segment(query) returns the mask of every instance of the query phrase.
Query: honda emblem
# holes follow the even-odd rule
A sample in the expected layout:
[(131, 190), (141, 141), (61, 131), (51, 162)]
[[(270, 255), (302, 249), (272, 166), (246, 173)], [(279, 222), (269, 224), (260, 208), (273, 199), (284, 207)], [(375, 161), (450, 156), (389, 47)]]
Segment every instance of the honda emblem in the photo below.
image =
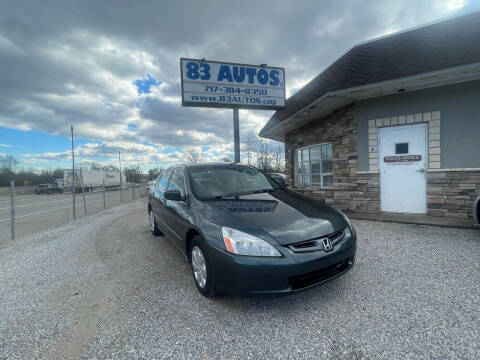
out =
[(332, 250), (333, 247), (331, 242), (329, 238), (324, 238), (322, 239), (321, 240), (322, 244), (325, 251), (329, 251)]

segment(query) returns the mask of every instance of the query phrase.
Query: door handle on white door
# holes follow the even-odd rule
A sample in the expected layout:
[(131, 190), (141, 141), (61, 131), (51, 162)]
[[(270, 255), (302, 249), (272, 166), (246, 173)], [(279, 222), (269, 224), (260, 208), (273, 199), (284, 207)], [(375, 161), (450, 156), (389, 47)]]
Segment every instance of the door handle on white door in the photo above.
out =
[(426, 172), (425, 168), (421, 168), (421, 169), (416, 170), (417, 172), (424, 173)]

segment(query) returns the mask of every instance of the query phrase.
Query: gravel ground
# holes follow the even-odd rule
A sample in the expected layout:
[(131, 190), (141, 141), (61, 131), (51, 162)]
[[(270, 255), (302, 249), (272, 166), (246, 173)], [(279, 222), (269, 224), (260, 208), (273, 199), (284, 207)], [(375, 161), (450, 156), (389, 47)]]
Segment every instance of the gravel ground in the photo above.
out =
[(225, 296), (212, 300), (205, 299), (197, 291), (184, 258), (168, 240), (150, 235), (144, 200), (78, 220), (60, 228), (18, 241), (0, 249), (0, 359), (54, 358), (75, 359), (181, 359), (185, 358), (258, 359), (480, 359), (480, 231), (474, 230), (363, 221), (354, 221), (359, 237), (357, 261), (352, 271), (334, 281), (295, 295), (264, 299), (242, 299)]

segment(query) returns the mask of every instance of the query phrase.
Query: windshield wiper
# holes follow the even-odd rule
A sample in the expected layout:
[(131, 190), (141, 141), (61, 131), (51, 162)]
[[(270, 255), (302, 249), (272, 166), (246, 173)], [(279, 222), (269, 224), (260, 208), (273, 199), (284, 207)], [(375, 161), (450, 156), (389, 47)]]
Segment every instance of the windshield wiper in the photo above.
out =
[(272, 188), (268, 189), (262, 189), (253, 191), (253, 193), (269, 193), (277, 190), (275, 189)]
[(244, 193), (233, 193), (231, 194), (227, 194), (214, 196), (213, 199), (221, 199), (234, 197), (238, 196), (245, 195)]
[(216, 200), (240, 196), (252, 194), (270, 192), (276, 191), (276, 189), (261, 189), (252, 191), (235, 193), (219, 195), (213, 197), (212, 199)]

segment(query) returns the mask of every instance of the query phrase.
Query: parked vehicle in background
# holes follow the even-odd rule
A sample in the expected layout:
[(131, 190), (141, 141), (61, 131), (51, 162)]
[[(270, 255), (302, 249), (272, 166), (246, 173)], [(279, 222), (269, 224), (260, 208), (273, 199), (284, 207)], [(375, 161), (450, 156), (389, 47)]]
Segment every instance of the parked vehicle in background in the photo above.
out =
[(151, 232), (155, 235), (165, 234), (180, 249), (191, 264), (194, 281), (199, 292), (208, 297), (214, 296), (217, 291), (240, 296), (259, 294), (280, 294), (299, 291), (341, 276), (353, 267), (356, 249), (356, 234), (346, 215), (320, 202), (283, 187), (254, 167), (236, 163), (232, 164), (221, 163), (211, 164), (192, 163), (168, 168), (157, 180), (149, 195), (148, 210)]
[[(75, 169), (75, 182), (76, 192), (82, 192), (82, 176), (83, 178), (83, 189), (87, 192), (99, 191), (103, 190), (103, 182), (105, 179), (105, 186), (107, 190), (119, 189), (121, 184), (120, 177), (120, 173), (116, 172), (99, 170)], [(73, 187), (73, 182), (74, 178), (72, 169), (64, 169), (64, 189), (71, 192)], [(126, 182), (124, 174), (122, 174), (122, 184), (126, 185)]]
[(155, 180), (152, 181), (148, 182), (147, 182), (146, 187), (147, 193), (155, 183)]
[(280, 185), (285, 186), (286, 182), (286, 176), (284, 174), (280, 173), (268, 173), (268, 175), (280, 184)]
[(34, 192), (38, 195), (42, 194), (46, 194), (63, 193), (63, 188), (58, 186), (57, 184), (40, 184), (35, 188)]
[(474, 223), (476, 226), (480, 226), (480, 196), (478, 196), (476, 200), (474, 202), (473, 211), (473, 215)]

